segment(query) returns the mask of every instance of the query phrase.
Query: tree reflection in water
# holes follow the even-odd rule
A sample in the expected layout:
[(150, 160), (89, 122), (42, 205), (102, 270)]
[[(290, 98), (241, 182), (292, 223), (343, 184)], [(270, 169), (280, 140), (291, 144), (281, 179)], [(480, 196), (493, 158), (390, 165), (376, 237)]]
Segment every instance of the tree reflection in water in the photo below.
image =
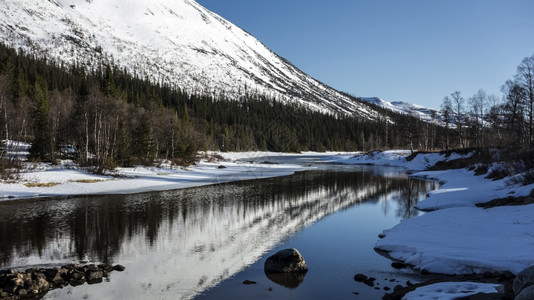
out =
[[(161, 264), (185, 270), (187, 274), (173, 274), (159, 280), (163, 289), (171, 283), (180, 282), (179, 290), (186, 295), (193, 295), (229, 276), (257, 260), (260, 256), (289, 235), (330, 214), (363, 203), (381, 203), (385, 214), (390, 210), (390, 201), (398, 202), (396, 215), (406, 219), (417, 215), (414, 205), (430, 190), (438, 185), (433, 182), (426, 182), (408, 178), (403, 171), (384, 168), (356, 167), (352, 170), (307, 171), (286, 177), (250, 181), (179, 190), (131, 195), (97, 196), (57, 199), (19, 200), (0, 204), (0, 266), (4, 268), (37, 264), (60, 263), (82, 260), (111, 263), (127, 261), (130, 268), (146, 269), (145, 264)], [(150, 277), (158, 275), (147, 271), (146, 278), (136, 278), (142, 286)], [(142, 297), (142, 293), (136, 296), (135, 288), (131, 291), (134, 298)]]

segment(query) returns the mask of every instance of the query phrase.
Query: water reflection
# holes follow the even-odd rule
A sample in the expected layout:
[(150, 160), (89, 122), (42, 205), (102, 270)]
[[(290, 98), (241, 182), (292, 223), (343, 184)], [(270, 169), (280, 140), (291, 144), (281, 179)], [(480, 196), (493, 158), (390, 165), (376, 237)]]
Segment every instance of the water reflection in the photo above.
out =
[(277, 284), (288, 288), (292, 289), (296, 288), (303, 282), (306, 275), (306, 272), (302, 273), (303, 272), (289, 273), (268, 273), (266, 272), (265, 274), (268, 279)]
[[(121, 196), (107, 196), (19, 201), (0, 204), (0, 268), (44, 264), (54, 264), (81, 260), (123, 264), (128, 268), (119, 279), (95, 288), (85, 287), (94, 298), (111, 299), (119, 290), (122, 298), (143, 299), (156, 295), (160, 298), (189, 298), (248, 266), (281, 241), (306, 226), (332, 213), (362, 203), (380, 203), (385, 214), (389, 211), (391, 201), (398, 202), (396, 215), (406, 217), (416, 216), (415, 204), (435, 184), (408, 178), (403, 172), (385, 168), (362, 167), (359, 172), (341, 170), (303, 172), (293, 176), (173, 191)], [(59, 298), (70, 296), (55, 294)]]

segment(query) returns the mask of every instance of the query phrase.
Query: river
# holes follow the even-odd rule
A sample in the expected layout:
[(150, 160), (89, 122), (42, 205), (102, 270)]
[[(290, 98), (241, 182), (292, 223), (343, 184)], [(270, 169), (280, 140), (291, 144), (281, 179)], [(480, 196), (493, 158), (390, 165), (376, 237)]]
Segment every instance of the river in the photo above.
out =
[[(318, 165), (316, 170), (300, 172), (290, 176), (230, 183), (178, 190), (127, 195), (94, 196), (19, 200), (0, 203), (0, 269), (58, 265), (75, 262), (118, 263), (126, 267), (125, 272), (113, 272), (109, 279), (100, 284), (69, 287), (49, 292), (45, 299), (280, 299), (377, 298), (384, 294), (384, 287), (392, 288), (409, 280), (416, 283), (421, 276), (408, 269), (398, 270), (391, 267), (391, 261), (374, 252), (373, 246), (381, 231), (394, 226), (402, 219), (416, 216), (415, 204), (425, 196), (429, 190), (437, 188), (437, 183), (409, 178), (405, 171), (397, 168), (365, 166)], [(299, 249), (309, 265), (309, 272), (301, 278), (289, 282), (266, 276), (263, 272), (264, 259), (279, 250), (293, 247)], [(352, 280), (357, 272), (378, 278), (373, 288)], [(258, 284), (242, 285), (243, 280), (253, 280)]]

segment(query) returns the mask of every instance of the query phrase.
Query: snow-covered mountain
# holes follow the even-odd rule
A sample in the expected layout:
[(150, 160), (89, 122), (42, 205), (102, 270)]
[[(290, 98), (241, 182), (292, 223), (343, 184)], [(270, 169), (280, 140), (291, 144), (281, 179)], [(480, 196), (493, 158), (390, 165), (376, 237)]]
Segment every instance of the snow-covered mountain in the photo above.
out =
[(370, 119), (377, 118), (377, 112), (307, 75), (266, 47), (258, 40), (243, 30), (191, 0), (0, 0), (0, 42), (58, 61), (69, 64), (77, 62), (84, 64), (89, 68), (98, 61), (109, 62), (143, 78), (148, 78), (154, 82), (171, 84), (191, 92), (207, 93), (232, 99), (237, 99), (246, 92), (264, 94), (286, 102), (295, 102), (312, 109), (329, 113), (346, 113)]
[(429, 108), (422, 106), (401, 101), (397, 101), (391, 102), (381, 99), (377, 97), (362, 97), (361, 100), (365, 102), (370, 103), (397, 113), (414, 116), (424, 121), (429, 122), (433, 122), (442, 123), (443, 119), (441, 111), (437, 109)]

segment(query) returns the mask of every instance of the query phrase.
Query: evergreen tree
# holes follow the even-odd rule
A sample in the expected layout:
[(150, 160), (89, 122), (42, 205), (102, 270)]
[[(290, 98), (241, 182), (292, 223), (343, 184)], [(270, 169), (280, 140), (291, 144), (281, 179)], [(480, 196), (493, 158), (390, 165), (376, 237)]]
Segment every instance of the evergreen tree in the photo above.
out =
[(140, 122), (137, 127), (134, 131), (134, 137), (132, 145), (132, 151), (135, 158), (141, 163), (146, 164), (150, 164), (154, 159), (156, 154), (154, 141), (152, 135), (152, 131), (149, 118), (148, 117), (148, 113), (144, 113), (141, 118)]
[(30, 157), (33, 158), (45, 161), (54, 161), (55, 157), (54, 152), (54, 148), (52, 136), (49, 124), (49, 104), (46, 90), (43, 86), (42, 79), (38, 79), (34, 83), (32, 99), (34, 103), (33, 118), (33, 133), (34, 137), (30, 151)]
[(120, 166), (130, 166), (131, 164), (132, 153), (131, 148), (131, 138), (129, 129), (126, 123), (121, 119), (118, 125), (118, 144), (116, 153), (116, 157), (114, 159), (116, 164)]

